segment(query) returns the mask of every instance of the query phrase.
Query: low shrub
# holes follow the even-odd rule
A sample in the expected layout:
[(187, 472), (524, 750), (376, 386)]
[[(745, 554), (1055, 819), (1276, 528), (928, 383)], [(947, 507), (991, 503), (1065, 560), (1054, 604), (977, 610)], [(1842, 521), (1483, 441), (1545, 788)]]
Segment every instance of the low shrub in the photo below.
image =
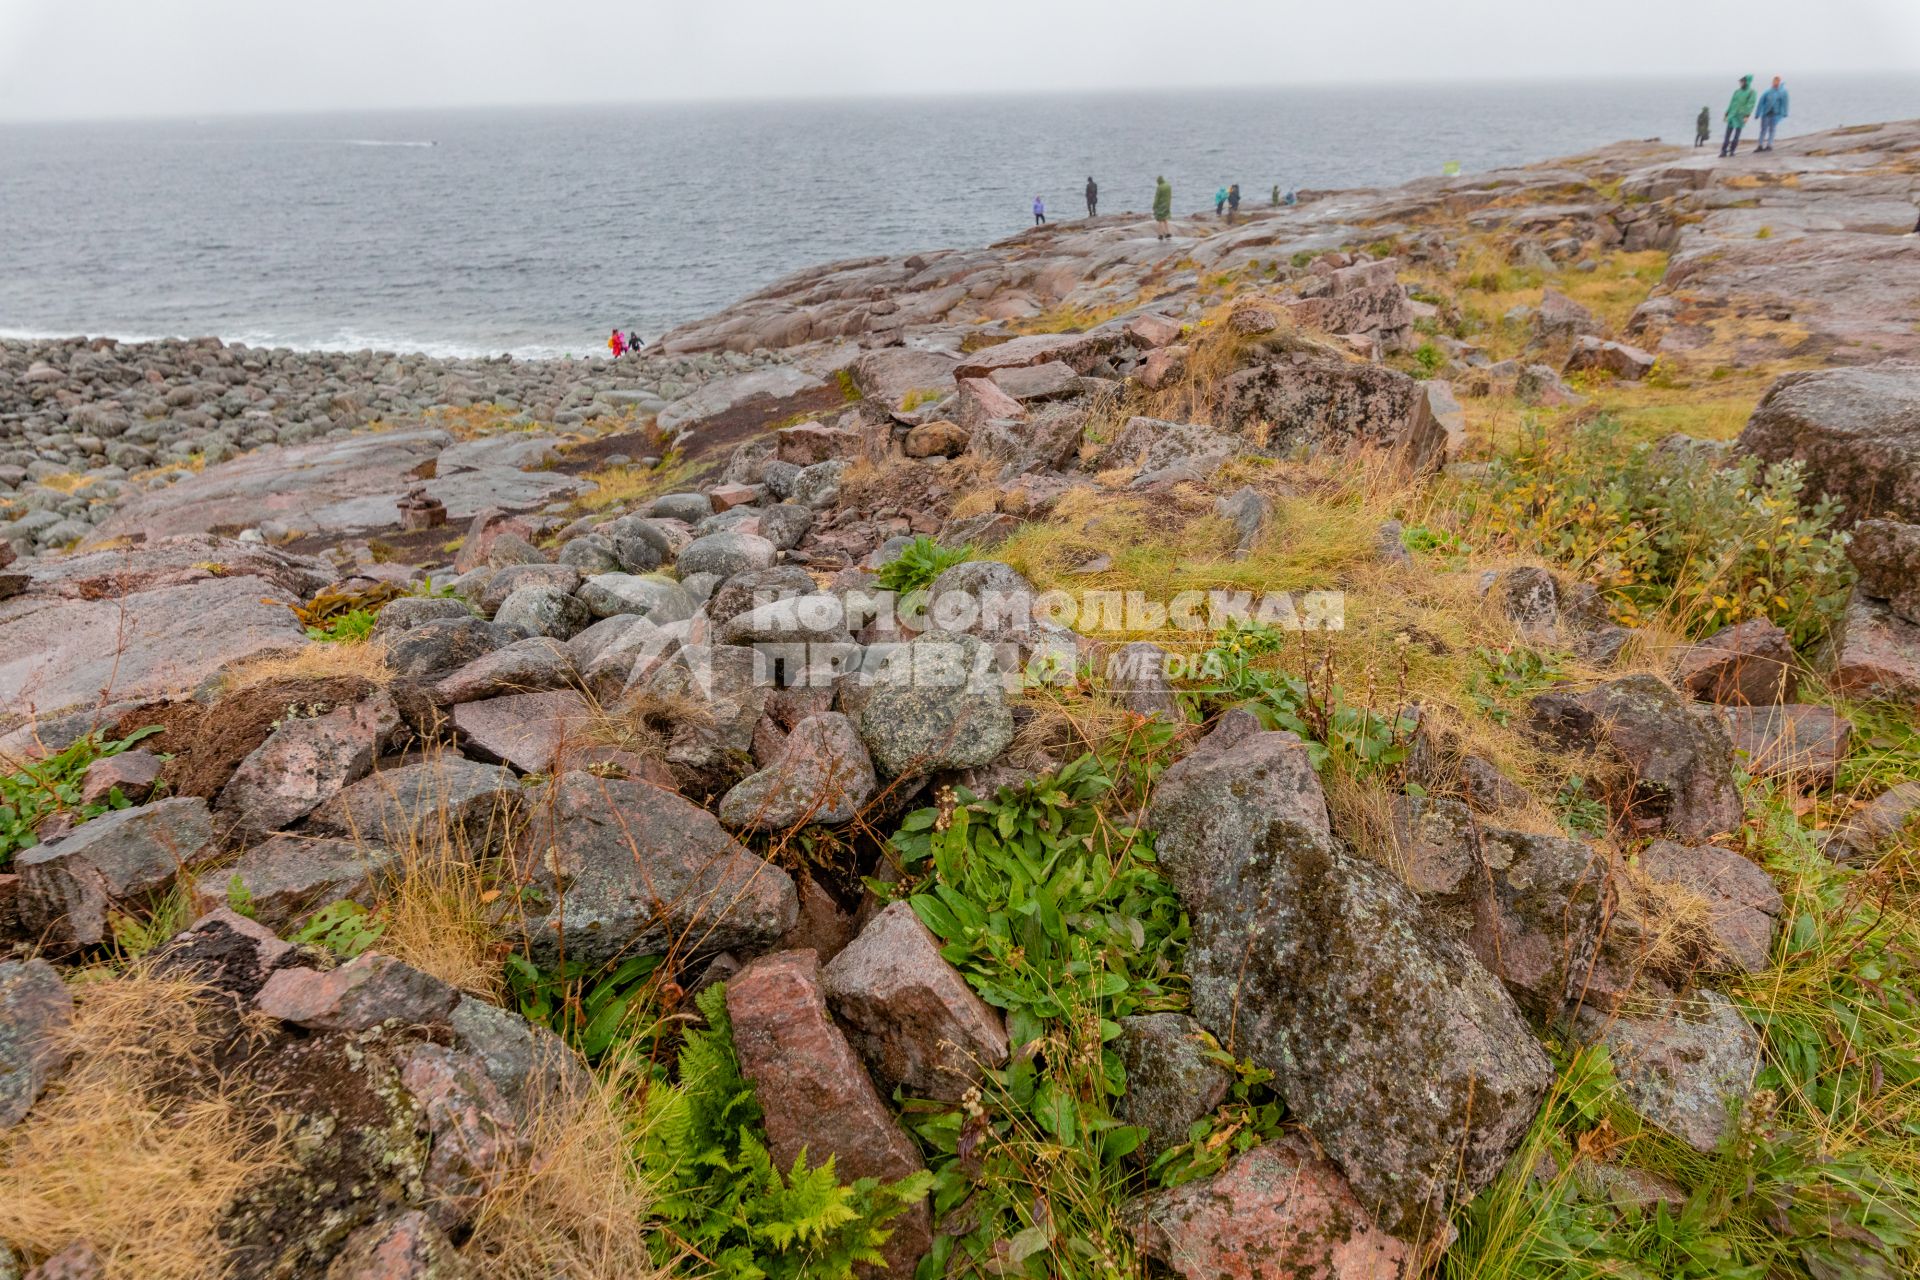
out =
[(1751, 456), (1728, 461), (1705, 449), (1641, 445), (1622, 456), (1608, 444), (1615, 425), (1604, 417), (1570, 436), (1552, 438), (1537, 432), (1516, 453), (1495, 461), (1483, 485), (1467, 501), (1487, 540), (1542, 554), (1603, 590), (1619, 620), (1631, 624), (1662, 611), (1684, 632), (1701, 636), (1752, 618), (1767, 618), (1784, 627), (1801, 646), (1821, 637), (1842, 612), (1852, 575), (1843, 553), (1850, 536), (1835, 527), (1838, 505), (1829, 498), (1803, 504), (1804, 479), (1797, 463), (1765, 467)]

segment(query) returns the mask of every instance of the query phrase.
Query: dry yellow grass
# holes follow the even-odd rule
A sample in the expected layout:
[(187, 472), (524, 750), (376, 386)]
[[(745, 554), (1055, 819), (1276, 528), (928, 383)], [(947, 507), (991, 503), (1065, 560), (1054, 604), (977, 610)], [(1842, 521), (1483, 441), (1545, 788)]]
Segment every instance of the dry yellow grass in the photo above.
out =
[(610, 466), (585, 473), (581, 478), (595, 485), (574, 500), (575, 507), (586, 513), (634, 506), (644, 501), (687, 487), (703, 470), (703, 464), (676, 457), (668, 458), (660, 467)]
[(394, 674), (386, 662), (387, 650), (384, 643), (372, 640), (359, 643), (311, 643), (292, 653), (265, 655), (238, 668), (227, 677), (224, 688), (229, 692), (276, 680), (344, 676), (361, 677), (380, 685), (390, 683)]
[(378, 911), (386, 926), (377, 948), (462, 990), (498, 1003), (502, 987), (502, 952), (492, 904), (494, 896), (482, 867), (463, 832), (444, 821), (404, 847)]
[(64, 1040), (77, 1053), (70, 1067), (21, 1125), (0, 1138), (0, 1238), (38, 1260), (81, 1238), (90, 1241), (105, 1260), (107, 1280), (201, 1280), (222, 1275), (217, 1230), (231, 1201), (281, 1164), (276, 1136), (252, 1124), (207, 1057), (212, 1014), (190, 985), (133, 974), (80, 987), (75, 1018)]
[(551, 1277), (615, 1277), (650, 1280), (670, 1273), (652, 1257), (651, 1193), (639, 1159), (639, 1118), (633, 1100), (644, 1097), (643, 1066), (617, 1056), (581, 1096), (552, 1096), (543, 1100), (523, 1133), (534, 1156), (489, 1191), (480, 1205), (465, 1253), (485, 1276), (511, 1280), (547, 1280)]

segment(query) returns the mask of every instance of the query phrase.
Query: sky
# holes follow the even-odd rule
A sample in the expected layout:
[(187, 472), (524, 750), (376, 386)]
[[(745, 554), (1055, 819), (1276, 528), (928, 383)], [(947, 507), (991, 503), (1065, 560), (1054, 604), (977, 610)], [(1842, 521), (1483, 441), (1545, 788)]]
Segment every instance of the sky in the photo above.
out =
[(0, 0), (0, 119), (136, 118), (409, 107), (1149, 89), (1293, 84), (1667, 75), (1772, 68), (1793, 72), (1920, 71), (1920, 0), (1300, 0), (855, 0)]

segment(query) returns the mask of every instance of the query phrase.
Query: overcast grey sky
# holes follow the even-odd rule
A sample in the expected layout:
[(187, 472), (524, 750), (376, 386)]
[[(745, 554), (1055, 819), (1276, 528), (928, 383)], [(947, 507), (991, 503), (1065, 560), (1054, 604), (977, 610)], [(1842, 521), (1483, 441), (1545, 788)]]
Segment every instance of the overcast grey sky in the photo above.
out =
[(1298, 0), (715, 0), (0, 0), (0, 118), (126, 117), (420, 106), (1058, 90), (1101, 90), (1293, 83), (1759, 72), (1920, 70), (1920, 0)]

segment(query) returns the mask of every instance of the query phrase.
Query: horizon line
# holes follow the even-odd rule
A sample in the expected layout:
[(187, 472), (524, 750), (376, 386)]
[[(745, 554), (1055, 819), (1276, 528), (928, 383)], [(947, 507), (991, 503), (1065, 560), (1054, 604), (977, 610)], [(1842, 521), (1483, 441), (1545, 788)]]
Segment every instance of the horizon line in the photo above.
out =
[[(1749, 73), (1717, 71), (1669, 71), (1645, 73), (1574, 75), (1547, 72), (1538, 75), (1397, 77), (1375, 80), (1358, 79), (1269, 81), (1158, 86), (1153, 88), (1117, 87), (898, 90), (878, 93), (803, 93), (722, 95), (661, 98), (601, 98), (399, 103), (375, 106), (243, 107), (141, 114), (53, 115), (0, 113), (0, 126), (29, 125), (173, 123), (256, 119), (503, 110), (575, 110), (626, 107), (673, 108), (992, 99), (1017, 97), (1022, 99), (1105, 96), (1147, 98), (1197, 93), (1222, 94), (1397, 87), (1413, 88), (1674, 81), (1711, 76), (1724, 80)], [(1872, 68), (1810, 68), (1797, 71), (1794, 77), (1840, 75), (1920, 78), (1920, 66)]]

